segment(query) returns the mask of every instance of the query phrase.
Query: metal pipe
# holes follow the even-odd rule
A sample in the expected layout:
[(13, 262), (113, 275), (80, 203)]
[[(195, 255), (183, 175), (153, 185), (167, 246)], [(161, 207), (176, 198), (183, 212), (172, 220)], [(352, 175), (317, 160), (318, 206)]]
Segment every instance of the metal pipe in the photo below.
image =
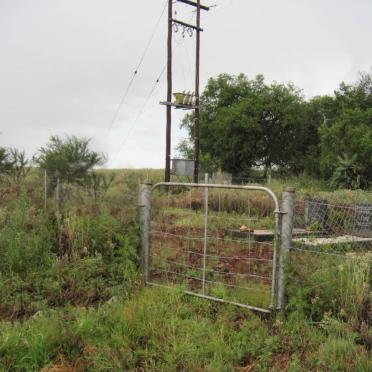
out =
[[(189, 291), (183, 291), (184, 293), (197, 297), (206, 299), (211, 300), (222, 303), (230, 304), (243, 308), (263, 313), (269, 314), (272, 312), (269, 310), (253, 306), (243, 304), (218, 298), (212, 296), (204, 295), (196, 293)], [(149, 285), (170, 290), (168, 289), (173, 289), (172, 287), (168, 287), (157, 283), (150, 282)]]
[(274, 213), (280, 213), (280, 208), (278, 199), (274, 192), (268, 188), (263, 186), (247, 185), (248, 186), (240, 185), (234, 185), (212, 184), (200, 184), (196, 183), (168, 182), (159, 182), (152, 187), (152, 191), (159, 187), (164, 186), (178, 186), (198, 188), (206, 187), (210, 188), (219, 189), (240, 189), (245, 190), (262, 191), (267, 193), (273, 200), (275, 205), (275, 209)]

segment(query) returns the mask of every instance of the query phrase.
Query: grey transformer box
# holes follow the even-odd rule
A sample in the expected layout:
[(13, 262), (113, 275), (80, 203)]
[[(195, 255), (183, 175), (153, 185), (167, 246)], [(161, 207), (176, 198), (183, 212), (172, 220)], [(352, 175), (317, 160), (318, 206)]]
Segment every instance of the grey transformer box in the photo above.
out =
[(195, 164), (195, 160), (185, 159), (172, 159), (172, 174), (178, 176), (193, 176), (194, 174)]

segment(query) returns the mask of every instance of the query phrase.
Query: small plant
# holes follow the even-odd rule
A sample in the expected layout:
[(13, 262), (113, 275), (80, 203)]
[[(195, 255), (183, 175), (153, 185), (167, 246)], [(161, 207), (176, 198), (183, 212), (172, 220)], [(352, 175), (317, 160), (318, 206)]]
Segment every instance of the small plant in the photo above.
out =
[(21, 151), (13, 147), (10, 151), (10, 160), (12, 164), (12, 168), (10, 174), (11, 179), (14, 183), (17, 189), (17, 194), (19, 195), (21, 186), (29, 173), (30, 173), (31, 169), (31, 165), (29, 160), (27, 159), (25, 151)]
[(337, 157), (337, 165), (333, 174), (331, 182), (335, 187), (349, 189), (359, 189), (361, 186), (361, 173), (360, 175), (361, 167), (357, 160), (357, 154), (350, 156), (345, 153), (342, 155)]
[(102, 200), (113, 183), (116, 177), (114, 173), (107, 175), (93, 171), (88, 173), (84, 181), (85, 186), (93, 197), (95, 202)]

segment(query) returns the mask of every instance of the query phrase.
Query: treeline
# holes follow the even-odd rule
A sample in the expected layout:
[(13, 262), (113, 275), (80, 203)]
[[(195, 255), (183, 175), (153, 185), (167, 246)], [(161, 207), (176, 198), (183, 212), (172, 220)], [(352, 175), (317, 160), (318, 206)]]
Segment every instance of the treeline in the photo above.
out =
[[(277, 83), (267, 84), (261, 74), (251, 81), (243, 74), (236, 76), (225, 74), (210, 79), (201, 97), (201, 154), (202, 164), (206, 170), (213, 171), (219, 169), (229, 172), (238, 177), (249, 177), (253, 171), (262, 170), (264, 176), (271, 170), (284, 175), (297, 175), (303, 173), (329, 181), (334, 187), (351, 188), (369, 188), (372, 184), (372, 73), (361, 73), (358, 81), (353, 84), (342, 83), (333, 95), (318, 96), (306, 101), (300, 89), (289, 83)], [(193, 158), (194, 114), (187, 114), (181, 126), (187, 129), (189, 138), (179, 145), (180, 154)]]

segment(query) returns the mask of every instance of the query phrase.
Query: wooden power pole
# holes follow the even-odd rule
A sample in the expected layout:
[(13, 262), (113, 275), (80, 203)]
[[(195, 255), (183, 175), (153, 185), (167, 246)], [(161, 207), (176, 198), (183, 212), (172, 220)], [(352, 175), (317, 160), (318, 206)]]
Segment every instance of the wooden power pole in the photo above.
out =
[[(173, 7), (173, 0), (168, 0), (168, 29), (167, 52), (167, 101), (169, 104), (172, 100), (172, 37), (173, 23), (172, 19)], [(166, 107), (166, 153), (165, 176), (165, 182), (170, 182), (171, 162), (171, 133), (172, 115), (171, 111), (172, 107), (168, 104)]]
[[(173, 0), (168, 0), (168, 28), (167, 51), (167, 102), (160, 102), (166, 105), (166, 150), (165, 173), (165, 182), (170, 182), (171, 170), (171, 137), (172, 115), (172, 106), (178, 108), (189, 109), (191, 108), (195, 110), (194, 139), (195, 160), (194, 173), (194, 182), (198, 183), (200, 156), (199, 157), (200, 151), (200, 34), (203, 30), (201, 27), (201, 10), (209, 11), (209, 7), (202, 5), (200, 0), (196, 0), (196, 2), (188, 0), (177, 0), (177, 1), (196, 8), (196, 26), (184, 22), (173, 18)], [(172, 47), (173, 25), (175, 24), (182, 27), (186, 30), (196, 31), (196, 54), (195, 77), (195, 102), (193, 106), (188, 106), (177, 104), (172, 104), (172, 58)]]
[(195, 113), (194, 136), (194, 156), (195, 160), (194, 171), (194, 183), (198, 183), (199, 179), (199, 168), (200, 142), (200, 91), (199, 93), (200, 85), (200, 24), (200, 0), (197, 0), (197, 19), (196, 42), (196, 57), (195, 80)]

